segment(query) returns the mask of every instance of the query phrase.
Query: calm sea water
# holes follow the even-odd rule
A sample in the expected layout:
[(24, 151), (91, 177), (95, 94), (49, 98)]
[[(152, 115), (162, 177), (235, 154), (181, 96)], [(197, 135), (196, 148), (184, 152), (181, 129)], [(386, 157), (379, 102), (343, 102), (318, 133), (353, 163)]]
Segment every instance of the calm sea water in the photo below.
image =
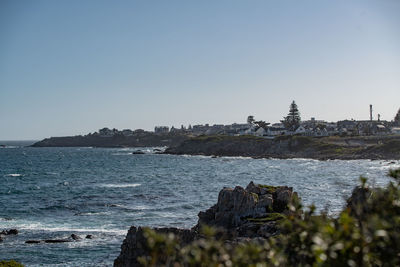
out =
[[(353, 187), (358, 184), (360, 174), (367, 176), (370, 183), (376, 186), (383, 186), (390, 180), (385, 176), (389, 168), (400, 167), (400, 162), (359, 160), (355, 161), (320, 161), (304, 159), (278, 160), (239, 158), (215, 158), (196, 156), (181, 156), (148, 154), (140, 155), (131, 154), (134, 149), (68, 148), (38, 148), (20, 147), (21, 143), (7, 143), (7, 147), (0, 147), (0, 229), (16, 228), (21, 232), (16, 236), (7, 236), (0, 246), (0, 259), (15, 259), (29, 266), (110, 266), (119, 253), (124, 236), (131, 225), (191, 227), (196, 223), (198, 212), (206, 209), (216, 202), (219, 190), (225, 186), (232, 187), (236, 185), (246, 186), (250, 181), (273, 185), (288, 185), (293, 187), (307, 205), (314, 203), (319, 210), (326, 209), (333, 214), (337, 213), (344, 204), (344, 199), (349, 196)], [(34, 239), (67, 238), (73, 233), (83, 236), (90, 234), (94, 235), (95, 239), (59, 244), (25, 244), (25, 240)], [(151, 148), (143, 150), (151, 152)]]

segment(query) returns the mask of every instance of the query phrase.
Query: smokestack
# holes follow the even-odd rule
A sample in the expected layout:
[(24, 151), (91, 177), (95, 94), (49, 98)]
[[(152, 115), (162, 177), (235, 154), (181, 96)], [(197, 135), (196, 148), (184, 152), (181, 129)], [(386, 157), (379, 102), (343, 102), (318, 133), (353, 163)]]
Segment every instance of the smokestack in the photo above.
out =
[(372, 121), (372, 113), (373, 109), (372, 108), (372, 104), (370, 104), (370, 121)]

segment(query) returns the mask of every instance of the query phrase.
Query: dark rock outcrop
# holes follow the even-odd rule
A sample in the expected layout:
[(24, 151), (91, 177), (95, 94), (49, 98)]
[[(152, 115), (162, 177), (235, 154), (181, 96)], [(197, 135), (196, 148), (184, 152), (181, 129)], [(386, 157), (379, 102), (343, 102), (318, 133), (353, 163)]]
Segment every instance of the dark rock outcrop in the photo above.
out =
[[(114, 262), (114, 266), (128, 267), (139, 266), (138, 258), (148, 254), (146, 247), (146, 237), (145, 239), (143, 228), (139, 227), (132, 226), (129, 230), (125, 239), (121, 247), (121, 252), (117, 259)], [(159, 233), (171, 233), (175, 235), (179, 240), (183, 244), (187, 244), (193, 241), (196, 237), (196, 232), (192, 230), (187, 229), (171, 228), (154, 228), (153, 230)]]
[[(69, 238), (61, 239), (54, 239), (36, 240), (29, 240), (25, 241), (25, 243), (30, 244), (49, 243), (62, 243), (78, 241), (82, 240), (83, 239), (79, 236), (75, 234), (71, 234)], [(94, 237), (91, 235), (86, 235), (85, 239), (91, 239)]]
[(62, 243), (71, 242), (74, 240), (68, 239), (48, 239), (44, 240), (28, 240), (24, 242), (27, 244), (31, 244), (48, 243)]
[(131, 153), (135, 155), (136, 154), (144, 154), (146, 153), (140, 150), (136, 151), (134, 151)]
[(16, 235), (18, 234), (18, 230), (16, 229), (11, 229), (7, 230), (4, 230), (0, 232), (0, 235)]
[(371, 197), (374, 192), (376, 192), (381, 189), (377, 188), (373, 188), (363, 187), (358, 186), (353, 189), (352, 194), (348, 200), (347, 201), (347, 207), (350, 211), (351, 214), (357, 216), (361, 216), (364, 214), (369, 212), (368, 208), (370, 207), (365, 203), (371, 198)]
[[(183, 245), (188, 244), (201, 237), (201, 230), (203, 226), (212, 226), (218, 229), (219, 234), (223, 236), (227, 241), (233, 244), (239, 243), (250, 238), (266, 238), (279, 234), (279, 228), (277, 222), (289, 213), (288, 205), (297, 194), (290, 187), (282, 186), (277, 187), (260, 185), (250, 182), (246, 189), (242, 187), (238, 186), (234, 188), (225, 188), (220, 191), (217, 203), (205, 211), (201, 211), (198, 215), (199, 219), (197, 225), (190, 229), (166, 228), (158, 228), (152, 229), (159, 233), (173, 233)], [(138, 258), (142, 256), (147, 256), (149, 252), (147, 251), (146, 240), (143, 229), (139, 227), (132, 226), (129, 230), (127, 235), (121, 247), (121, 253), (114, 262), (114, 266), (120, 267), (125, 266), (139, 266)]]
[(16, 229), (10, 229), (8, 230), (4, 230), (0, 232), (0, 242), (3, 242), (5, 236), (10, 235), (16, 235), (18, 234), (18, 230)]

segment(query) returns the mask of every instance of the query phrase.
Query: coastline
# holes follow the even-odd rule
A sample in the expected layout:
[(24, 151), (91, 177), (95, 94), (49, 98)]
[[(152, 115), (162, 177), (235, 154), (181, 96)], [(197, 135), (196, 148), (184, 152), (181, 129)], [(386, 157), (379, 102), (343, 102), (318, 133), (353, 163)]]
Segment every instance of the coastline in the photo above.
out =
[(101, 137), (92, 135), (80, 136), (54, 137), (44, 139), (31, 145), (31, 147), (80, 147), (103, 148), (128, 148), (151, 147), (167, 147), (163, 154), (184, 155), (198, 155), (216, 157), (224, 156), (233, 157), (247, 157), (255, 159), (288, 159), (301, 158), (321, 160), (355, 160), (359, 159), (382, 160), (400, 160), (400, 135), (340, 137), (338, 136), (324, 137), (288, 136), (279, 136), (273, 139), (253, 136), (204, 135), (195, 137), (183, 134), (164, 134), (142, 133), (131, 136), (118, 135), (111, 137)]
[(321, 160), (356, 160), (360, 159), (381, 160), (400, 160), (400, 136), (370, 137), (356, 137), (350, 138), (342, 137), (328, 138), (317, 138), (298, 136), (285, 136), (279, 137), (273, 140), (250, 136), (201, 136), (186, 140), (177, 146), (168, 148), (164, 153), (167, 154), (184, 155), (223, 156), (238, 156), (254, 158), (269, 158), (286, 159), (301, 158)]

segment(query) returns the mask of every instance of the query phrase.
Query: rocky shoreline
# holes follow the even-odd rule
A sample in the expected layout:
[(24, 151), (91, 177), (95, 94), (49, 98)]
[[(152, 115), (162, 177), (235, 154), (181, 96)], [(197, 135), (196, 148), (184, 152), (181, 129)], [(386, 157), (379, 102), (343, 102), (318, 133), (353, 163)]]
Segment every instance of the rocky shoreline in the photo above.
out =
[(101, 147), (108, 148), (131, 147), (153, 147), (176, 146), (190, 137), (186, 136), (188, 135), (171, 133), (172, 134), (158, 134), (146, 132), (140, 132), (142, 133), (137, 133), (130, 136), (117, 135), (106, 137), (95, 135), (56, 137), (47, 138), (33, 144), (31, 147)]
[[(56, 239), (30, 240), (26, 240), (25, 243), (27, 244), (31, 244), (50, 243), (62, 243), (78, 241), (85, 239), (93, 239), (94, 237), (93, 235), (89, 234), (84, 237), (84, 238), (76, 234), (72, 234), (67, 238), (60, 239)], [(19, 233), (18, 229), (13, 228), (12, 229), (4, 230), (0, 232), (0, 242), (3, 242), (6, 237), (9, 236), (14, 235), (18, 235)]]
[(228, 156), (241, 156), (257, 158), (277, 158), (281, 159), (296, 158), (306, 158), (322, 160), (338, 159), (347, 160), (361, 159), (382, 160), (400, 160), (400, 136), (383, 136), (361, 137), (325, 137), (321, 138), (298, 136), (281, 136), (274, 139), (268, 139), (251, 136), (201, 136), (195, 138), (189, 139), (176, 146), (169, 147), (165, 152), (166, 154), (185, 155)]
[[(188, 244), (202, 238), (202, 227), (209, 226), (215, 227), (227, 242), (237, 243), (258, 239), (262, 240), (280, 234), (278, 222), (286, 216), (290, 215), (291, 212), (288, 207), (289, 203), (297, 199), (297, 195), (291, 187), (283, 186), (279, 186), (275, 187), (255, 184), (251, 181), (245, 189), (239, 186), (233, 188), (225, 188), (220, 191), (217, 203), (205, 211), (201, 211), (198, 215), (198, 222), (192, 229), (166, 228), (153, 228), (156, 233), (173, 234), (178, 238), (181, 244)], [(145, 233), (145, 228), (132, 226), (129, 230), (127, 235), (121, 247), (121, 253), (114, 262), (115, 267), (130, 266), (141, 266), (138, 260), (141, 257), (148, 256), (150, 252), (147, 247)]]
[(110, 137), (103, 137), (95, 135), (57, 137), (47, 138), (32, 145), (32, 147), (101, 147), (108, 148), (131, 147), (168, 147), (164, 154), (187, 155), (228, 156), (240, 156), (258, 158), (277, 158), (281, 159), (296, 158), (306, 158), (322, 160), (337, 159), (347, 160), (360, 159), (383, 160), (400, 160), (400, 135), (340, 137), (339, 136), (323, 137), (289, 136), (279, 136), (271, 139), (253, 136), (248, 136), (206, 135), (194, 137), (184, 134), (171, 133), (165, 134), (158, 134), (146, 132), (141, 132), (131, 136), (117, 135)]

